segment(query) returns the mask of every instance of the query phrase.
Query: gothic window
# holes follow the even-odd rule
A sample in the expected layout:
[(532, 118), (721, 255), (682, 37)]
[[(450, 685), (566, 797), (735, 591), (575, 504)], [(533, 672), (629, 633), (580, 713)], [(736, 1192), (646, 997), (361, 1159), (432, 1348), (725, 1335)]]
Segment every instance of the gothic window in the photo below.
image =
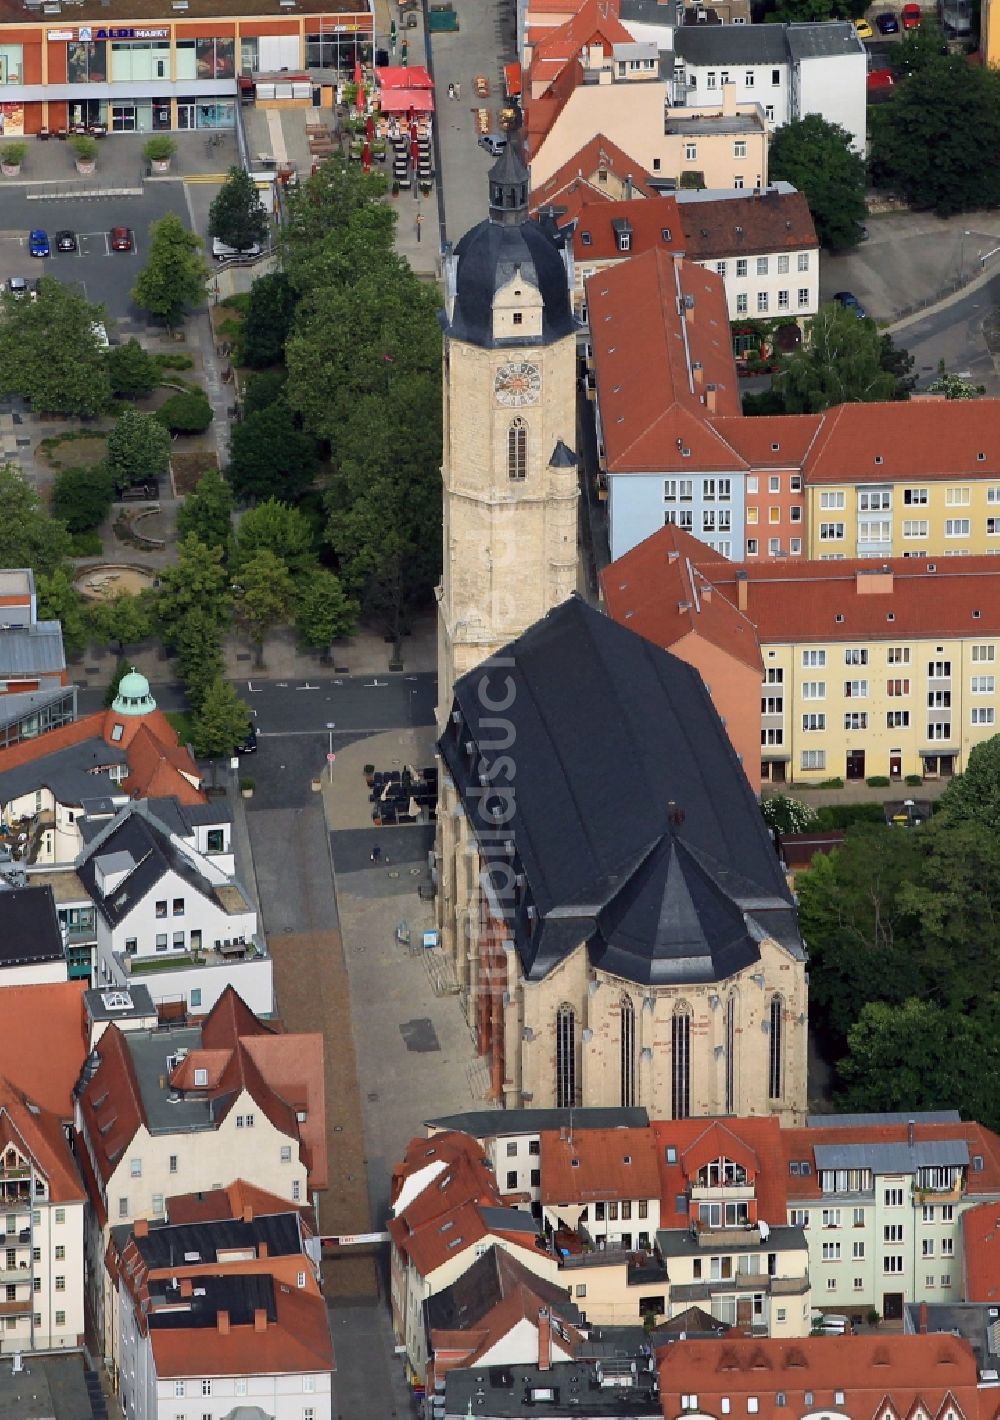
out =
[(672, 1104), (672, 1118), (686, 1118), (690, 1116), (690, 1013), (686, 1007), (678, 1007), (675, 1011), (672, 1020), (671, 1064)]
[(556, 1017), (556, 1085), (557, 1107), (564, 1108), (574, 1107), (580, 1103), (577, 1094), (577, 1067), (576, 1012), (569, 1004), (559, 1006)]
[(726, 1033), (725, 1048), (725, 1113), (731, 1114), (736, 1112), (735, 1098), (736, 1052), (736, 1024), (737, 1002), (736, 996), (732, 993), (727, 1000), (725, 1028)]
[(770, 1003), (769, 1031), (768, 1097), (772, 1099), (780, 1099), (783, 1092), (783, 1003), (780, 996), (774, 995)]
[(527, 464), (527, 427), (524, 420), (519, 417), (513, 420), (508, 428), (507, 445), (507, 462), (509, 480), (522, 481), (526, 478)]
[(620, 1005), (620, 1102), (622, 1107), (632, 1107), (635, 1103), (635, 1019), (634, 1006), (630, 996), (624, 995)]

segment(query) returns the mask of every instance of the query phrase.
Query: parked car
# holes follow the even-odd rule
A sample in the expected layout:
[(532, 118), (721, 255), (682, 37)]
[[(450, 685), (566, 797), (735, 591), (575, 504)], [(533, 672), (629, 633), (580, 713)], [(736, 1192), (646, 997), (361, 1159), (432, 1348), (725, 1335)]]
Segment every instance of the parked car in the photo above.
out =
[(252, 720), (248, 725), (247, 731), (241, 743), (236, 746), (235, 753), (238, 755), (255, 753), (258, 747), (257, 740), (257, 732)]
[(33, 229), (29, 234), (29, 252), (32, 257), (45, 258), (50, 256), (50, 246), (47, 232), (41, 229)]
[(907, 3), (902, 6), (901, 16), (902, 26), (904, 31), (914, 30), (920, 26), (922, 17), (922, 13), (920, 5), (916, 3)]
[(217, 238), (212, 238), (212, 256), (219, 261), (238, 258), (254, 258), (261, 255), (262, 249), (259, 243), (253, 243), (249, 247), (241, 249), (226, 245)]
[(867, 90), (869, 98), (876, 97), (880, 98), (890, 97), (896, 81), (895, 75), (891, 69), (885, 68), (879, 68), (869, 72), (867, 76)]
[(57, 230), (55, 241), (57, 251), (62, 252), (75, 252), (78, 248), (77, 239), (75, 233), (68, 229)]
[(845, 308), (854, 312), (858, 319), (865, 319), (868, 315), (857, 297), (851, 291), (840, 291), (833, 294), (833, 300)]
[(873, 28), (867, 19), (863, 17), (855, 21), (855, 31), (858, 37), (863, 40), (869, 40), (873, 38), (874, 34)]
[(886, 11), (877, 15), (875, 19), (875, 25), (880, 34), (885, 35), (899, 33), (900, 28), (898, 19), (894, 12)]
[(111, 228), (110, 239), (111, 250), (119, 252), (131, 252), (133, 248), (133, 238), (129, 228), (122, 226)]
[(11, 276), (7, 278), (7, 289), (10, 294), (17, 297), (26, 297), (29, 293), (28, 283), (24, 277), (18, 276)]
[(478, 140), (478, 145), (493, 156), (498, 156), (503, 152), (507, 145), (507, 139), (504, 135), (482, 134)]

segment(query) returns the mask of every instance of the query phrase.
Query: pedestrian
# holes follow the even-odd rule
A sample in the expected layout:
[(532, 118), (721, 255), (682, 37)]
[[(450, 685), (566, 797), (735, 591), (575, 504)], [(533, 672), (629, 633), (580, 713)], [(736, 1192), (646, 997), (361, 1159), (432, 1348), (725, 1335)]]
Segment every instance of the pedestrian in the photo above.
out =
[(417, 242), (420, 243), (421, 239), (422, 215), (418, 210), (415, 221)]
[(381, 857), (381, 846), (376, 843), (372, 848), (370, 857), (372, 863), (378, 863)]
[(453, 100), (456, 98), (455, 85), (452, 83), (448, 83), (448, 99)]

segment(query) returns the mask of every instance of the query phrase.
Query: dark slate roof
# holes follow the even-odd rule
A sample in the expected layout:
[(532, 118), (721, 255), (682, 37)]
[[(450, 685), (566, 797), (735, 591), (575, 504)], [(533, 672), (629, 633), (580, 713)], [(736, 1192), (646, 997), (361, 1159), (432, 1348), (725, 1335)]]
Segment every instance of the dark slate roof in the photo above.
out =
[[(468, 1413), (514, 1419), (538, 1413), (550, 1417), (648, 1417), (663, 1420), (655, 1369), (648, 1368), (652, 1350), (644, 1342), (644, 1350), (601, 1362), (605, 1378), (618, 1366), (622, 1375), (630, 1375), (633, 1361), (637, 1369), (629, 1385), (600, 1385), (594, 1362), (557, 1362), (543, 1371), (536, 1365), (497, 1365), (450, 1369), (445, 1376), (445, 1420), (459, 1420)], [(531, 1401), (530, 1392), (545, 1392), (549, 1399)]]
[(182, 805), (175, 796), (142, 800), (145, 811), (171, 832), (182, 838), (192, 837), (195, 826), (208, 825), (220, 825), (232, 821), (232, 811), (226, 801), (219, 799), (204, 804)]
[[(473, 1329), (500, 1304), (505, 1294), (505, 1281), (508, 1288), (521, 1282), (543, 1301), (553, 1304), (562, 1320), (578, 1326), (584, 1319), (578, 1307), (568, 1299), (565, 1288), (536, 1275), (517, 1260), (512, 1254), (493, 1245), (450, 1285), (424, 1301), (424, 1313), (427, 1329), (454, 1331)], [(501, 1210), (508, 1214), (515, 1210)]]
[(577, 454), (569, 449), (562, 439), (558, 439), (549, 462), (549, 467), (566, 468), (576, 467), (579, 462)]
[[(91, 1021), (117, 1021), (156, 1016), (156, 1008), (148, 987), (132, 980), (127, 987), (107, 987), (88, 990), (83, 993), (85, 1008)], [(117, 1004), (122, 1001), (128, 1001), (128, 1005)]]
[(663, 5), (662, 0), (621, 0), (618, 17), (627, 28), (629, 22), (639, 22), (660, 27), (673, 27), (674, 19), (674, 11), (672, 7)]
[[(125, 752), (118, 747), (110, 746), (100, 737), (94, 737), (55, 751), (0, 773), (0, 804), (4, 804), (34, 791), (42, 785), (47, 786), (61, 803), (75, 803), (84, 792), (91, 797), (116, 791), (111, 779), (94, 772), (127, 762)], [(93, 776), (87, 781), (82, 780), (81, 775)]]
[(674, 34), (674, 51), (676, 57), (698, 67), (714, 64), (743, 64), (766, 63), (779, 64), (787, 62), (789, 56), (786, 35), (788, 26), (776, 23), (766, 24), (679, 27)]
[(229, 1273), (222, 1276), (192, 1276), (193, 1297), (183, 1299), (179, 1285), (175, 1287), (170, 1279), (151, 1279), (147, 1285), (153, 1302), (176, 1309), (161, 1309), (156, 1304), (146, 1312), (147, 1327), (159, 1330), (217, 1327), (217, 1312), (227, 1311), (232, 1327), (253, 1325), (256, 1310), (266, 1310), (268, 1322), (273, 1324), (277, 1318), (273, 1279), (271, 1275)]
[(0, 888), (0, 966), (20, 966), (65, 959), (65, 950), (51, 887)]
[[(158, 830), (140, 814), (133, 810), (87, 854), (76, 870), (98, 912), (112, 929), (124, 920), (169, 870), (175, 871), (191, 888), (207, 898), (212, 897), (212, 886), (177, 850), (166, 833)], [(118, 854), (128, 854), (135, 866), (108, 896), (104, 897), (97, 883), (97, 863)]]
[(757, 803), (698, 671), (573, 597), (556, 608), (488, 662), (460, 679), (439, 748), (464, 803), (491, 875), (496, 909), (507, 923), (528, 978), (539, 979), (584, 941), (595, 964), (633, 981), (657, 985), (720, 980), (759, 959), (759, 940), (770, 935), (799, 960), (804, 956), (790, 894)]
[(149, 1269), (162, 1269), (187, 1264), (216, 1262), (219, 1252), (252, 1249), (256, 1255), (261, 1243), (266, 1243), (269, 1257), (297, 1255), (303, 1251), (298, 1213), (290, 1212), (255, 1217), (249, 1221), (238, 1219), (185, 1224), (150, 1223), (146, 1236), (133, 1235), (134, 1224), (126, 1224), (111, 1230), (120, 1252), (131, 1239)]
[(570, 1126), (577, 1130), (623, 1128), (646, 1128), (649, 1124), (648, 1112), (642, 1107), (583, 1107), (579, 1108), (551, 1108), (469, 1111), (425, 1121), (425, 1126), (465, 1133), (476, 1139), (538, 1134)]
[[(487, 348), (506, 345), (548, 344), (575, 331), (576, 326), (570, 303), (567, 270), (558, 244), (536, 221), (528, 220), (519, 225), (506, 225), (486, 219), (463, 236), (454, 250), (457, 261), (456, 295), (448, 332), (451, 336)], [(520, 334), (508, 341), (494, 341), (492, 307), (495, 294), (519, 271), (522, 279), (540, 291), (543, 302), (542, 336), (534, 343)]]
[(785, 29), (789, 53), (793, 61), (817, 57), (835, 56), (845, 54), (864, 54), (864, 46), (855, 31), (853, 24), (848, 21), (824, 21), (826, 22), (789, 24)]

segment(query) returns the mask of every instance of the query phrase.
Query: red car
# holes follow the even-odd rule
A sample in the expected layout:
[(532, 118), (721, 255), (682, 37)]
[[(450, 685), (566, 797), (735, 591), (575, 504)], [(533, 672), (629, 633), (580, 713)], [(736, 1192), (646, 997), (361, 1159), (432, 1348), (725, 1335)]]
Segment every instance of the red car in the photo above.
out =
[(907, 3), (902, 7), (901, 16), (902, 26), (904, 31), (916, 29), (921, 25), (922, 13), (920, 5), (916, 3)]
[(110, 243), (112, 251), (129, 252), (133, 251), (133, 241), (131, 231), (127, 227), (119, 226), (112, 228), (110, 235)]
[(887, 68), (883, 68), (870, 71), (867, 76), (867, 88), (869, 96), (887, 94), (891, 91), (895, 83), (895, 77), (893, 71)]

